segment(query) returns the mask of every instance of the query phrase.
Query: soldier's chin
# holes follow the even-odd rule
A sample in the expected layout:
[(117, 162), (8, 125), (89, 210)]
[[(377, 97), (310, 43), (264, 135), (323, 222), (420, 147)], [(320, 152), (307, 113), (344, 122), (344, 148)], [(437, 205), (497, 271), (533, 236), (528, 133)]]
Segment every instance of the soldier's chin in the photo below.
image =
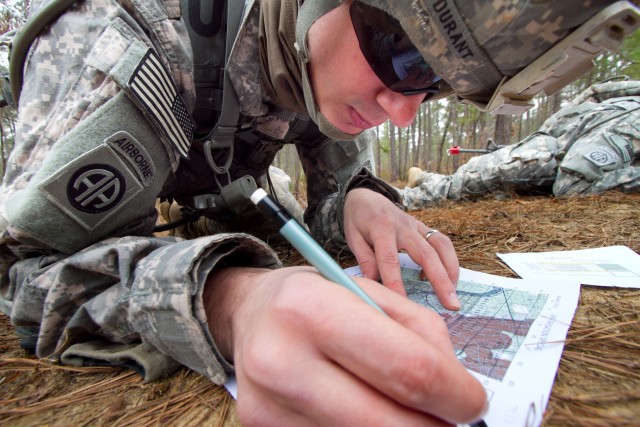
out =
[[(355, 139), (365, 130), (352, 125), (354, 124), (349, 124), (348, 120), (333, 120), (331, 121), (320, 112), (318, 112), (316, 119), (319, 129), (323, 134), (333, 139), (346, 141)], [(338, 125), (334, 124), (338, 122)]]

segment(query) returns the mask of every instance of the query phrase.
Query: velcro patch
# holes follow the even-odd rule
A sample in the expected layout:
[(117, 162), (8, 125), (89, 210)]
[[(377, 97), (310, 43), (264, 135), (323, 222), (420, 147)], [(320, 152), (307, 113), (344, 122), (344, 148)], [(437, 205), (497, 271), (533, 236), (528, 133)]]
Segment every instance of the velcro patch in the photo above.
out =
[(156, 172), (154, 164), (151, 157), (141, 143), (128, 133), (124, 131), (120, 131), (105, 140), (105, 142), (131, 164), (138, 175), (141, 183), (145, 186), (150, 185), (154, 180)]
[(165, 136), (182, 157), (187, 158), (193, 136), (194, 124), (184, 102), (178, 93), (173, 80), (162, 64), (159, 58), (152, 49), (149, 49), (130, 78), (128, 83), (131, 91), (141, 105), (152, 119), (155, 125)]
[(630, 163), (634, 156), (633, 150), (629, 141), (619, 135), (615, 134), (612, 134), (607, 136), (608, 141), (614, 146), (617, 147), (622, 155), (624, 163)]
[(101, 145), (83, 155), (65, 166), (40, 185), (41, 190), (49, 200), (88, 231), (92, 230), (120, 210), (129, 200), (142, 191), (143, 187), (130, 169), (108, 145)]

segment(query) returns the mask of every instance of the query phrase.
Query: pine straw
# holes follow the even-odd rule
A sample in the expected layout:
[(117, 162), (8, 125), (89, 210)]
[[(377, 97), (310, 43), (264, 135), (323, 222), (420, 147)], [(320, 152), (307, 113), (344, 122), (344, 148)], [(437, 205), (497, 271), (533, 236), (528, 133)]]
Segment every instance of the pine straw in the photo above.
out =
[(15, 426), (52, 425), (69, 426), (109, 425), (118, 426), (167, 426), (202, 425), (215, 426), (240, 425), (230, 409), (233, 398), (221, 387), (214, 385), (203, 377), (184, 368), (170, 378), (146, 385), (136, 373), (110, 368), (68, 368), (25, 357), (11, 358), (3, 356), (0, 360), (0, 374), (3, 397), (0, 401), (0, 424)]
[[(215, 386), (199, 375), (184, 368), (170, 378), (147, 385), (131, 372), (106, 368), (68, 368), (33, 359), (21, 350), (12, 328), (5, 317), (0, 316), (0, 345), (3, 355), (0, 359), (0, 424), (15, 426), (50, 425), (167, 426), (238, 426), (234, 402), (223, 388)], [(418, 219), (450, 236), (456, 246), (462, 267), (509, 277), (517, 276), (497, 258), (496, 253), (579, 249), (624, 244), (640, 254), (640, 194), (626, 195), (613, 192), (599, 197), (562, 200), (544, 197), (516, 197), (510, 200), (488, 200), (460, 203), (445, 203), (438, 207), (412, 213)], [(569, 333), (543, 426), (637, 426), (640, 416), (640, 290), (592, 287), (583, 287), (577, 312)], [(281, 256), (287, 265), (303, 264), (304, 260), (294, 251), (281, 249)], [(353, 257), (340, 257), (342, 266), (354, 265)]]

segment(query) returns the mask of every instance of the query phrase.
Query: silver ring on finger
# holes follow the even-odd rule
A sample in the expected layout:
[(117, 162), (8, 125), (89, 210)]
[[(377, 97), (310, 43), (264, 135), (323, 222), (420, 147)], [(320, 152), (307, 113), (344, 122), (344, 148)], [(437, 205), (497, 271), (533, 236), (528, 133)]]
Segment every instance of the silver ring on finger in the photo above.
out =
[(439, 232), (438, 230), (434, 229), (430, 230), (425, 234), (425, 239), (428, 241), (429, 238), (435, 234)]

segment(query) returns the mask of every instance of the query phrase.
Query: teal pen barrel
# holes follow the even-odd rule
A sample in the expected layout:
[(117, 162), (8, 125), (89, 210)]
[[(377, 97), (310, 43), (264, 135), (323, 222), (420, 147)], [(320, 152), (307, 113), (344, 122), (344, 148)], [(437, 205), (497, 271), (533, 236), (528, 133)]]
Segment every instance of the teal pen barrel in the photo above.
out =
[(279, 231), (325, 278), (342, 286), (343, 286), (355, 294), (380, 312), (385, 313), (344, 271), (337, 263), (308, 233), (301, 225), (294, 220), (289, 220)]

